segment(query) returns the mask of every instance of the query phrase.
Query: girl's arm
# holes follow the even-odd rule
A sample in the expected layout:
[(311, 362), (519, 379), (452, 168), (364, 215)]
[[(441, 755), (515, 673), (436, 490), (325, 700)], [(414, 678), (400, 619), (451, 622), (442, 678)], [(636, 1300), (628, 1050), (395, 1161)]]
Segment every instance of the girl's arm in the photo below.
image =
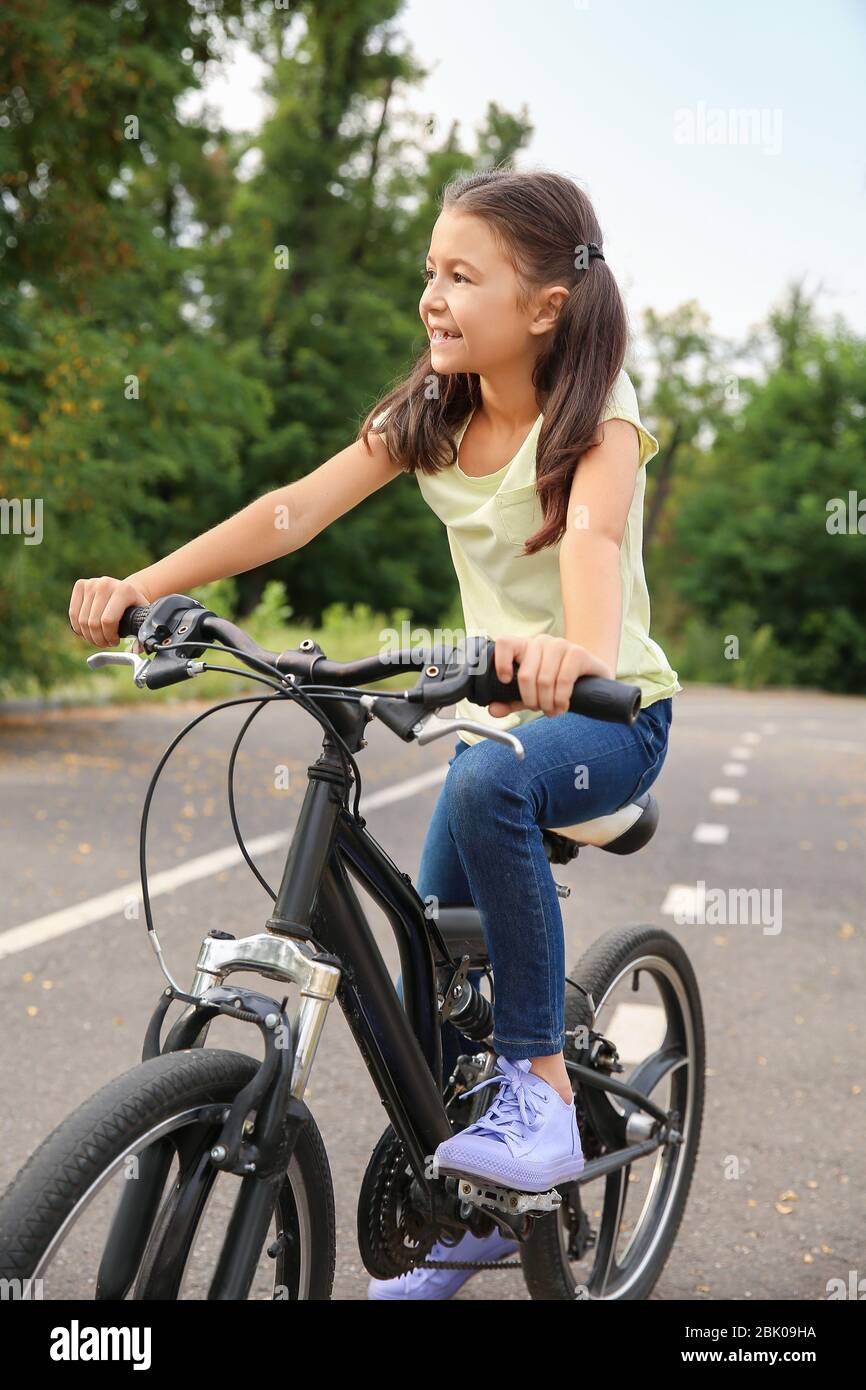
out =
[(566, 637), (543, 634), (534, 637), (506, 636), (495, 639), (495, 663), (500, 680), (511, 681), (515, 659), (519, 664), (518, 681), (523, 699), (518, 702), (492, 702), (488, 709), (495, 718), (522, 708), (542, 709), (549, 717), (567, 711), (574, 681), (585, 673), (615, 678), (620, 640), (622, 604), (620, 573), (620, 548), (635, 488), (640, 448), (636, 429), (630, 422), (613, 418), (602, 423), (603, 441), (585, 452), (576, 468), (569, 496), (567, 527), (562, 539), (559, 558)]
[(621, 634), (622, 602), (620, 575), (620, 550), (633, 497), (639, 463), (640, 446), (636, 428), (626, 420), (614, 419), (604, 421), (602, 442), (582, 455), (573, 479), (568, 506), (568, 524), (560, 546), (560, 568), (566, 638), (597, 656), (609, 668), (606, 674), (615, 679)]
[(301, 548), (331, 523), (395, 477), (402, 470), (393, 462), (382, 437), (372, 433), (370, 453), (359, 439), (302, 478), (263, 495), (242, 510), (150, 566), (126, 578), (149, 596), (150, 601), (169, 593), (185, 591), (211, 581), (245, 572)]
[(121, 580), (107, 576), (76, 580), (70, 600), (69, 619), (74, 632), (96, 647), (116, 646), (119, 640), (118, 625), (125, 610), (133, 604), (148, 604), (172, 592), (186, 593), (203, 584), (255, 568), (303, 546), (329, 524), (393, 478), (402, 470), (393, 462), (382, 435), (370, 433), (370, 449), (358, 439), (304, 477), (260, 497), (239, 512), (153, 564)]

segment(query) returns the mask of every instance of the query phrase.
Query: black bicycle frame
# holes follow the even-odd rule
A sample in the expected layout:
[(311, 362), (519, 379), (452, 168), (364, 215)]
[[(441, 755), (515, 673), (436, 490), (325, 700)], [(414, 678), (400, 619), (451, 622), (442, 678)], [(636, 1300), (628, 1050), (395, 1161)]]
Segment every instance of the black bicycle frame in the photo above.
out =
[[(326, 731), (319, 759), (307, 769), (308, 783), (267, 931), (322, 947), (313, 958), (340, 968), (336, 996), (418, 1183), (427, 1186), (426, 1159), (452, 1132), (443, 1099), (441, 1024), (437, 970), (454, 973), (459, 963), (416, 890), (360, 821), (345, 810), (346, 772), (335, 739)], [(200, 1132), (178, 1148), (181, 1171), (173, 1198), (175, 1211), (145, 1278), (143, 1297), (174, 1298), (209, 1182), (222, 1162), (243, 1177), (209, 1298), (246, 1299), (306, 1107), (289, 1092), (292, 1070), (288, 1049), (275, 1049), (273, 1023), (277, 1016), (286, 1024), (284, 1008), (262, 994), (222, 985), (212, 987), (171, 1029), (162, 1052), (204, 1045), (209, 1025), (217, 1012), (237, 1013), (234, 1004), (245, 1006), (241, 1017), (259, 1024), (265, 1039), (265, 1063), (231, 1107), (204, 1107)], [(173, 1145), (162, 1141), (143, 1154), (141, 1180), (127, 1185), (113, 1223), (100, 1267), (97, 1297), (124, 1298), (139, 1267), (169, 1167)], [(397, 939), (405, 999), (402, 1004), (350, 878), (352, 873), (384, 911)], [(372, 714), (355, 700), (328, 700), (328, 717), (352, 753), (364, 746), (363, 731)], [(662, 1121), (670, 1118), (631, 1087), (582, 1065), (567, 1063), (587, 1087), (618, 1093)], [(665, 1142), (659, 1134), (588, 1163), (581, 1181), (617, 1169)], [(240, 1125), (254, 1101), (259, 1110), (255, 1153), (265, 1162), (239, 1166), (231, 1160), (240, 1143)], [(162, 1020), (175, 992), (166, 989), (148, 1028), (142, 1060), (158, 1055)], [(207, 1136), (218, 1115), (223, 1121), (221, 1156)]]
[[(401, 872), (365, 827), (343, 809), (340, 793), (345, 778), (334, 741), (326, 734), (320, 759), (308, 768), (308, 783), (268, 930), (281, 934), (309, 937), (339, 959), (342, 978), (336, 995), (384, 1106), (419, 1179), (423, 1179), (426, 1156), (452, 1133), (442, 1097), (442, 1054), (436, 967), (456, 967), (438, 928), (406, 873)], [(400, 1000), (350, 876), (351, 871), (383, 910), (395, 934), (401, 966), (404, 1004)], [(354, 701), (329, 702), (328, 715), (354, 752), (370, 714)]]

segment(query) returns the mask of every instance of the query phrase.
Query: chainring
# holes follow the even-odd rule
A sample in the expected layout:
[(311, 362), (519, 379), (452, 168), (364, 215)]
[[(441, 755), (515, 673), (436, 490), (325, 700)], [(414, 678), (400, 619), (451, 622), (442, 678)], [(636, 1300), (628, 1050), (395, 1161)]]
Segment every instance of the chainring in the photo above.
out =
[(365, 1266), (374, 1278), (389, 1279), (408, 1272), (424, 1259), (436, 1241), (436, 1232), (430, 1228), (412, 1200), (410, 1192), (416, 1179), (401, 1142), (390, 1123), (375, 1146), (362, 1182), (358, 1206), (358, 1231), (359, 1249)]
[[(360, 1188), (357, 1217), (359, 1250), (365, 1267), (372, 1276), (379, 1279), (396, 1278), (420, 1266), (447, 1268), (520, 1268), (521, 1261), (434, 1261), (427, 1258), (435, 1242), (457, 1244), (457, 1233), (436, 1231), (430, 1224), (428, 1215), (420, 1210), (417, 1201), (417, 1183), (403, 1145), (389, 1123), (373, 1150)], [(574, 1086), (575, 1107), (582, 1148), (587, 1162), (605, 1151), (585, 1112), (581, 1087)]]

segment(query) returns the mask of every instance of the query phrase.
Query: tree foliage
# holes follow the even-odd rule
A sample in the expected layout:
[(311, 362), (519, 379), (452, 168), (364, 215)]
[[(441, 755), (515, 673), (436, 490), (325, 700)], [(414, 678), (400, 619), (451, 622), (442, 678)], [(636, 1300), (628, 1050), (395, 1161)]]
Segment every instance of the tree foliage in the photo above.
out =
[[(405, 373), (426, 339), (418, 314), (422, 267), (442, 187), (456, 172), (517, 162), (532, 132), (528, 114), (490, 105), (479, 129), (468, 134), (417, 109), (416, 86), (425, 73), (400, 31), (401, 0), (78, 0), (8, 0), (0, 14), (0, 50), (6, 82), (0, 94), (0, 616), (5, 683), (33, 674), (47, 684), (81, 662), (66, 640), (70, 589), (78, 576), (130, 573), (169, 552), (265, 492), (304, 475), (350, 442), (370, 405)], [(827, 501), (864, 485), (865, 346), (841, 324), (821, 328), (798, 287), (741, 345), (716, 339), (697, 302), (645, 317), (642, 336), (652, 388), (633, 367), (642, 410), (662, 447), (649, 472), (646, 541), (656, 634), (671, 653), (684, 679), (793, 680), (857, 691), (866, 672), (866, 633), (861, 612), (866, 538), (827, 531)], [(429, 627), (454, 610), (455, 582), (445, 534), (411, 478), (399, 478), (297, 552), (236, 580), (238, 613), (251, 611), (267, 583), (283, 582), (295, 617), (314, 624), (333, 611), (404, 612)], [(238, 41), (264, 60), (269, 111), (259, 130), (241, 134), (225, 129), (196, 95)], [(39, 544), (14, 531), (14, 504), (39, 499), (43, 510)], [(732, 632), (742, 635), (743, 662), (727, 662), (723, 643)]]

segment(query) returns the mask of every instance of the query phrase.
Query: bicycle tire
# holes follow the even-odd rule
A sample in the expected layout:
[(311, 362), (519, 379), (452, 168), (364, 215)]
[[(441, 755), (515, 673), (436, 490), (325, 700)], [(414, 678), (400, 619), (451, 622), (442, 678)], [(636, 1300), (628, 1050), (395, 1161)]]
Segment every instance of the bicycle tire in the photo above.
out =
[[(30, 1280), (66, 1221), (92, 1190), (135, 1144), (156, 1127), (197, 1106), (231, 1102), (257, 1071), (259, 1062), (249, 1055), (216, 1048), (191, 1048), (159, 1055), (110, 1081), (75, 1110), (36, 1149), (0, 1196), (0, 1279)], [(310, 1236), (304, 1297), (324, 1301), (331, 1298), (336, 1258), (336, 1238), (333, 1184), (323, 1140), (310, 1113), (299, 1134), (280, 1197), (280, 1203), (297, 1188), (305, 1197)]]
[[(678, 1233), (691, 1186), (700, 1139), (705, 1085), (705, 1032), (697, 980), (685, 950), (673, 934), (653, 926), (632, 926), (608, 931), (589, 947), (569, 975), (592, 995), (597, 1010), (611, 985), (634, 961), (659, 956), (677, 969), (694, 1026), (693, 1066), (694, 1076), (693, 1109), (683, 1147), (682, 1171), (669, 1208), (663, 1215), (664, 1228), (657, 1246), (644, 1271), (626, 1291), (615, 1296), (615, 1301), (645, 1301), (658, 1281)], [(575, 1279), (564, 1251), (560, 1225), (562, 1214), (554, 1212), (535, 1221), (531, 1235), (521, 1248), (524, 1277), (531, 1299), (557, 1300), (600, 1297), (593, 1290), (593, 1275), (582, 1285)], [(593, 1025), (593, 1015), (585, 996), (575, 988), (567, 991), (565, 1018), (566, 1030)], [(573, 1082), (578, 1110), (591, 1126), (592, 1095), (587, 1103), (587, 1089)], [(566, 1040), (565, 1055), (568, 1060), (582, 1060), (572, 1038)], [(584, 1135), (584, 1146), (597, 1135)], [(608, 1176), (606, 1183), (614, 1182), (616, 1174)]]

